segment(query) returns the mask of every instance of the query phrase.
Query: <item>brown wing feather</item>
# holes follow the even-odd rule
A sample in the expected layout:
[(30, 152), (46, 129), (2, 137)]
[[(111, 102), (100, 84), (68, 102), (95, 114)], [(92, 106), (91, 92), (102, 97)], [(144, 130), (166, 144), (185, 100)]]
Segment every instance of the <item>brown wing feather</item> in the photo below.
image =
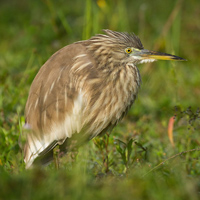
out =
[[(32, 132), (27, 135), (27, 142), (25, 146), (25, 162), (28, 163), (33, 161), (37, 155), (50, 145), (55, 140), (61, 143), (64, 141), (68, 134), (63, 132), (56, 134), (53, 130), (56, 128), (51, 126), (58, 125), (65, 120), (66, 116), (69, 116), (73, 114), (74, 101), (78, 98), (78, 87), (77, 80), (74, 79), (73, 73), (74, 72), (70, 71), (75, 62), (75, 58), (78, 56), (83, 55), (85, 51), (85, 47), (80, 44), (73, 44), (68, 46), (67, 46), (55, 53), (41, 68), (35, 78), (31, 86), (28, 99), (26, 104), (25, 113), (26, 119), (26, 123), (30, 125)], [(73, 129), (72, 133), (68, 133), (69, 135), (73, 134)], [(85, 58), (86, 61), (89, 58)]]

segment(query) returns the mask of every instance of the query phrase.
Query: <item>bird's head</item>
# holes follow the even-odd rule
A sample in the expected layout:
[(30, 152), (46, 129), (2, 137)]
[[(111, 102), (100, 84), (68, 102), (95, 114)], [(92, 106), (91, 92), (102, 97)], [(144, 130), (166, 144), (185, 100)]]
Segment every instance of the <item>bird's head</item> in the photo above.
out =
[(144, 49), (144, 48), (139, 38), (134, 34), (129, 34), (125, 32), (119, 32), (113, 31), (106, 29), (107, 30), (103, 30), (106, 34), (107, 35), (100, 34), (95, 36), (88, 40), (89, 42), (89, 49), (93, 54), (96, 60), (97, 61), (98, 61), (100, 65), (107, 65), (117, 63), (131, 63), (136, 64), (149, 62), (153, 62), (157, 60), (186, 60), (182, 58), (174, 55), (152, 51)]

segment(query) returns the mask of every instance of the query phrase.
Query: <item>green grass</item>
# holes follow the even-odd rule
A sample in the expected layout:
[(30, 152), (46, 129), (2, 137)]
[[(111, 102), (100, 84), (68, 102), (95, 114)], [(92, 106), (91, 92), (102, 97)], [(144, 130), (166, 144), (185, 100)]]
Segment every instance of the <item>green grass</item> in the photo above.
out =
[[(157, 0), (153, 1), (145, 0), (141, 1), (101, 0), (96, 1), (62, 0), (55, 1), (51, 0), (36, 1), (26, 0), (21, 1), (11, 0), (0, 2), (0, 104), (0, 199), (121, 199), (141, 199), (184, 200), (200, 198), (200, 171), (199, 148), (200, 142), (199, 138), (200, 126), (199, 120), (200, 84), (200, 58), (199, 15), (200, 5), (198, 1), (176, 1), (170, 0), (166, 2)], [(18, 139), (24, 122), (24, 109), (31, 83), (37, 72), (44, 62), (56, 51), (66, 45), (79, 40), (86, 39), (95, 34), (99, 33), (105, 28), (120, 31), (134, 32), (139, 35), (145, 48), (175, 54), (187, 59), (187, 62), (166, 62), (162, 61), (151, 64), (144, 64), (139, 66), (143, 82), (138, 98), (130, 111), (123, 121), (113, 130), (110, 136), (106, 135), (101, 138), (97, 138), (81, 147), (78, 152), (72, 152), (60, 160), (60, 167), (57, 171), (53, 163), (43, 169), (24, 170), (23, 155), (18, 143)], [(173, 133), (175, 147), (171, 145), (167, 133), (169, 118), (176, 115)]]

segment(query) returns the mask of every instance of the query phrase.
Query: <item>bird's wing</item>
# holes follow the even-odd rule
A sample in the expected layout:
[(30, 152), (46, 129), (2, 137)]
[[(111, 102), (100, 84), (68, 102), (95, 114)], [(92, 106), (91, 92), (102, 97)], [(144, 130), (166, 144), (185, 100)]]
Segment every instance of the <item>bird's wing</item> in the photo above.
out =
[(83, 71), (85, 67), (90, 68), (94, 67), (92, 63), (85, 53), (86, 49), (80, 44), (73, 44), (68, 46), (67, 46), (55, 53), (41, 68), (35, 78), (31, 86), (25, 110), (26, 122), (26, 127), (31, 130), (26, 135), (27, 139), (24, 150), (26, 167), (29, 167), (38, 155), (42, 152), (50, 151), (53, 148), (58, 144), (62, 144), (66, 138), (70, 138), (75, 133), (79, 133), (83, 126), (82, 119), (83, 121), (83, 111), (85, 107), (85, 98), (84, 93), (81, 88), (85, 78), (79, 74), (80, 67)]

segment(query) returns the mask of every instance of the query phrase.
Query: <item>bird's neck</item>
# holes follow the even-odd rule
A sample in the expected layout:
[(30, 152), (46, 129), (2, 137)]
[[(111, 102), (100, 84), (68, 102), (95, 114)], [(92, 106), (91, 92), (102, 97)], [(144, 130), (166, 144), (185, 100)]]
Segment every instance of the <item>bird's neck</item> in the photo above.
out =
[(108, 80), (113, 82), (113, 86), (114, 88), (116, 83), (117, 84), (121, 85), (121, 90), (126, 90), (132, 93), (137, 93), (141, 83), (141, 77), (138, 69), (135, 64), (129, 63), (120, 63), (122, 64), (118, 64), (118, 66), (113, 68), (114, 69), (109, 71), (111, 72), (107, 72), (108, 74)]
[[(87, 97), (89, 106), (85, 106), (88, 107), (91, 109), (85, 111), (88, 118), (87, 117), (85, 124), (99, 124), (99, 127), (105, 127), (109, 126), (108, 121), (111, 125), (116, 125), (120, 121), (130, 108), (136, 98), (140, 85), (141, 81), (139, 71), (135, 65), (129, 64), (124, 65), (126, 66), (116, 68), (116, 69), (111, 71), (103, 74), (99, 79), (97, 79), (98, 83), (93, 82), (93, 85), (89, 85), (90, 96)], [(100, 134), (100, 130), (98, 128), (89, 130), (93, 133), (93, 137)], [(106, 133), (103, 130), (102, 133)], [(100, 122), (97, 120), (101, 119)], [(99, 88), (98, 89), (93, 88)]]

